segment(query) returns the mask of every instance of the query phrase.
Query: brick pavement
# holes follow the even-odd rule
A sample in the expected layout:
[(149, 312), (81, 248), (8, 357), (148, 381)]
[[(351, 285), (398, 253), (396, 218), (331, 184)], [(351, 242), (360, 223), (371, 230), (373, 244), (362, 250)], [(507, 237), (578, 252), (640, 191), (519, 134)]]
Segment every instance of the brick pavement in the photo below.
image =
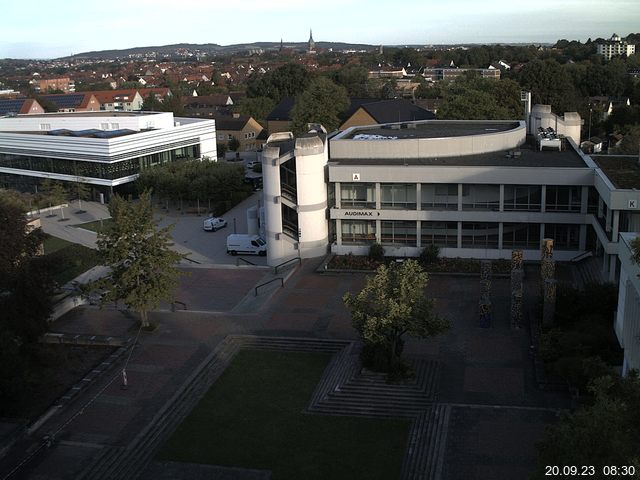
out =
[[(129, 387), (122, 391), (120, 376), (110, 377), (90, 388), (65, 412), (51, 419), (39, 433), (53, 431), (89, 401), (93, 400), (58, 436), (62, 440), (40, 456), (22, 476), (49, 480), (73, 478), (73, 464), (79, 471), (99, 453), (99, 446), (124, 445), (139, 432), (218, 343), (230, 333), (246, 333), (351, 339), (358, 337), (351, 327), (349, 315), (341, 300), (344, 291), (358, 291), (364, 283), (364, 275), (323, 275), (312, 272), (318, 262), (306, 262), (284, 287), (275, 293), (266, 308), (254, 314), (175, 312), (155, 312), (150, 318), (159, 325), (155, 332), (143, 335), (133, 353), (128, 369)], [(508, 322), (508, 279), (493, 279), (494, 321), (489, 329), (477, 327), (477, 302), (480, 290), (478, 277), (433, 277), (427, 291), (436, 301), (436, 309), (454, 322), (451, 331), (437, 339), (407, 341), (406, 352), (427, 359), (437, 359), (442, 366), (438, 401), (453, 405), (444, 457), (444, 478), (512, 478), (521, 478), (520, 473), (530, 468), (534, 459), (532, 443), (540, 437), (543, 425), (556, 417), (546, 410), (526, 410), (521, 407), (563, 407), (561, 399), (540, 392), (535, 388), (528, 352), (527, 330), (511, 331)], [(85, 308), (73, 312), (54, 324), (54, 329), (69, 332), (126, 335), (134, 323), (133, 319), (115, 310), (98, 310)], [(239, 282), (249, 291), (261, 273), (243, 274), (238, 271), (208, 271), (202, 282), (220, 282), (213, 288), (185, 287), (194, 297), (193, 304), (212, 305), (218, 302), (230, 310), (240, 298)], [(70, 454), (69, 444), (78, 446)], [(465, 432), (473, 432), (474, 442)], [(513, 407), (496, 409), (495, 405)], [(483, 407), (467, 407), (468, 403)], [(509, 439), (520, 439), (515, 444)], [(482, 461), (487, 455), (492, 460)]]

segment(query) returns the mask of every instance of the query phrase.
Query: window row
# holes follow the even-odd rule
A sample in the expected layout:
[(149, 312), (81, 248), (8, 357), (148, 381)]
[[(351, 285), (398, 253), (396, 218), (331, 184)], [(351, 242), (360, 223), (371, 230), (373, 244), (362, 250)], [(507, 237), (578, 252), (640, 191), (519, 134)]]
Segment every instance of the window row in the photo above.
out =
[[(460, 202), (462, 210), (473, 210), (500, 211), (500, 185), (484, 185), (462, 184), (462, 194), (460, 198), (458, 184), (422, 184), (419, 199), (417, 195), (417, 184), (393, 183), (380, 183), (380, 208), (393, 209), (416, 210), (418, 199), (422, 210), (458, 210)], [(542, 187), (529, 185), (505, 185), (503, 207), (504, 211), (542, 211)], [(545, 210), (560, 212), (580, 212), (581, 206), (582, 188), (578, 186), (546, 186)], [(342, 208), (376, 208), (376, 183), (341, 183), (340, 188), (340, 200)]]
[(77, 176), (91, 178), (99, 178), (112, 180), (136, 174), (142, 169), (161, 164), (189, 158), (199, 158), (199, 145), (194, 145), (120, 161), (110, 162), (95, 162), (9, 154), (0, 153), (0, 167)]
[[(442, 247), (458, 248), (458, 222), (421, 222), (419, 233), (415, 221), (380, 221), (380, 241), (382, 245), (417, 246), (418, 234), (422, 246), (433, 244)], [(499, 249), (500, 223), (472, 222), (462, 222), (460, 233), (460, 247), (466, 248)], [(526, 223), (502, 223), (502, 249), (539, 249), (541, 240), (541, 225)], [(376, 242), (376, 222), (363, 220), (341, 220), (341, 235), (343, 244), (371, 244)], [(555, 249), (578, 250), (580, 225), (554, 224), (545, 224), (544, 237), (553, 238)]]

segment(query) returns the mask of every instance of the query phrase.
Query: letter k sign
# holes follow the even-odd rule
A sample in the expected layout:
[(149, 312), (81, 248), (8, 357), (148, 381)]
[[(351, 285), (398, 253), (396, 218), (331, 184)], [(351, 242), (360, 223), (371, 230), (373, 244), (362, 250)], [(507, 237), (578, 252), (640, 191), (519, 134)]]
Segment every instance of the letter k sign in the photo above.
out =
[(358, 173), (353, 173), (352, 176), (352, 180), (355, 181), (360, 181), (360, 174)]
[(638, 208), (637, 204), (637, 200), (629, 200), (628, 203), (628, 208), (633, 209), (634, 209)]

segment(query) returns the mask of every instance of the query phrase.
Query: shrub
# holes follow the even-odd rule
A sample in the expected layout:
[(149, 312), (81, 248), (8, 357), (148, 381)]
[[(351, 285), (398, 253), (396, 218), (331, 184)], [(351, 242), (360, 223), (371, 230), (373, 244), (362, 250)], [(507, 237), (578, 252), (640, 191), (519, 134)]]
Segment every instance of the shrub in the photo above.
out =
[(374, 243), (370, 246), (369, 253), (369, 257), (371, 260), (378, 261), (383, 261), (384, 259), (384, 255), (385, 251), (382, 245), (378, 243)]
[(440, 252), (440, 248), (436, 245), (432, 244), (425, 247), (422, 251), (420, 255), (420, 263), (424, 266), (433, 264), (437, 262), (439, 258)]

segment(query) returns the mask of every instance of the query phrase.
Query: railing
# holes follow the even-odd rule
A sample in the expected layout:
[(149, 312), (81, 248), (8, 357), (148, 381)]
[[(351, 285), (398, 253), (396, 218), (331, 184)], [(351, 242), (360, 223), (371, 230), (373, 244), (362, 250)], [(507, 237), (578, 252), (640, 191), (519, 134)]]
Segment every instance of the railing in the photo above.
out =
[(244, 262), (244, 263), (249, 265), (253, 265), (255, 266), (256, 264), (250, 261), (240, 257), (239, 256), (236, 260), (236, 266), (239, 266), (240, 262)]
[(257, 296), (258, 294), (258, 290), (261, 286), (262, 287), (279, 280), (281, 283), (280, 287), (282, 288), (284, 285), (284, 280), (282, 277), (278, 277), (259, 285), (254, 288), (254, 296)]
[(301, 258), (299, 257), (295, 257), (280, 264), (276, 266), (275, 265), (274, 272), (276, 274), (278, 274), (278, 269), (292, 262), (296, 262), (297, 261), (300, 266), (301, 264)]
[(593, 256), (593, 252), (591, 251), (587, 251), (582, 253), (575, 256), (569, 260), (572, 263), (577, 263), (584, 259), (589, 258)]

